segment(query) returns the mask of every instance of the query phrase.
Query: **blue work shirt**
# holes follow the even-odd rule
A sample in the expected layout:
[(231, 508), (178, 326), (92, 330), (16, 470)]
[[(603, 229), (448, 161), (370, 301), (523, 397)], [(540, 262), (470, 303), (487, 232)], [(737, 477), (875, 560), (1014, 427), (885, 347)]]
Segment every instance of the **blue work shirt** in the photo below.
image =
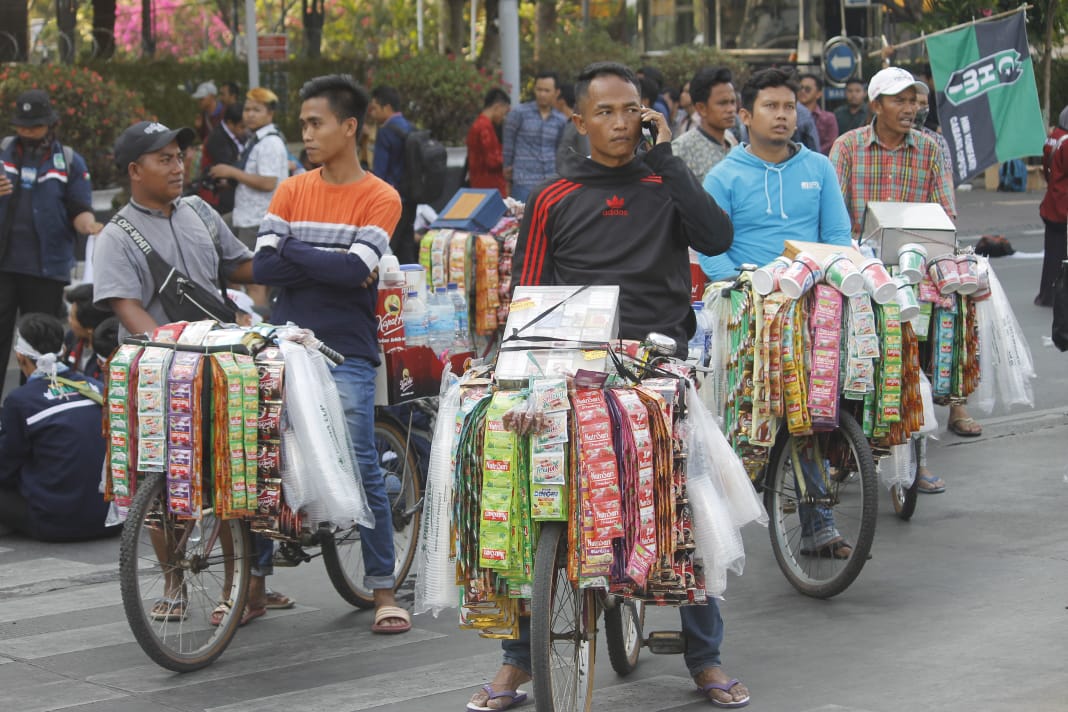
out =
[(503, 163), (505, 168), (512, 168), (511, 183), (531, 187), (555, 175), (556, 152), (567, 118), (554, 108), (544, 120), (535, 101), (521, 104), (507, 115), (503, 130)]
[[(23, 223), (19, 230), (11, 229), (0, 237), (8, 256), (3, 262), (2, 270), (42, 277), (68, 283), (74, 262), (74, 249), (76, 234), (73, 225), (73, 218), (84, 211), (92, 212), (92, 190), (86, 163), (78, 153), (72, 152), (71, 165), (67, 165), (60, 142), (53, 141), (49, 150), (44, 152), (37, 166), (29, 203), (32, 219), (29, 224)], [(16, 217), (26, 209), (26, 205), (18, 206), (23, 195), (22, 178), (24, 153), (20, 140), (13, 140), (0, 155), (3, 170), (14, 186), (14, 192), (0, 198), (0, 231), (8, 224), (8, 211), (16, 210)]]

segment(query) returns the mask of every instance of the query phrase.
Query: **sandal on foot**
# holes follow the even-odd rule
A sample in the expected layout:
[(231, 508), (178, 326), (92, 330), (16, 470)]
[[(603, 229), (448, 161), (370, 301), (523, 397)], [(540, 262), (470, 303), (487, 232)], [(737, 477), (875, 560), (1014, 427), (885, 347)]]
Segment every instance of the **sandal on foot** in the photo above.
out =
[(480, 705), (473, 702), (469, 702), (466, 707), (467, 712), (493, 712), (508, 709), (513, 706), (520, 705), (527, 701), (528, 694), (518, 689), (495, 692), (490, 684), (486, 684), (481, 687), (488, 695), (486, 702), (497, 699), (508, 698), (507, 703), (500, 707), (492, 707)]
[(239, 626), (243, 626), (252, 620), (265, 615), (267, 611), (266, 607), (253, 608), (246, 606), (240, 621)]
[(946, 492), (946, 487), (945, 482), (939, 477), (934, 475), (918, 475), (917, 493), (936, 494)]
[(746, 695), (743, 699), (727, 702), (719, 700), (711, 694), (711, 691), (716, 690), (729, 694), (734, 687), (740, 684), (740, 680), (733, 678), (724, 683), (711, 682), (706, 684), (701, 687), (701, 692), (712, 705), (721, 708), (739, 708), (747, 706), (750, 701), (750, 696)]
[(811, 549), (801, 548), (800, 553), (804, 556), (808, 556), (844, 560), (850, 558), (853, 552), (853, 547), (843, 538), (839, 538), (815, 549)]
[(280, 610), (293, 608), (296, 602), (292, 597), (267, 589), (265, 592), (265, 608), (271, 610)]
[(978, 422), (972, 417), (960, 417), (950, 421), (948, 427), (950, 431), (959, 436), (966, 437), (977, 437), (982, 435), (982, 429)]
[(166, 622), (180, 621), (184, 619), (186, 614), (186, 602), (183, 597), (170, 598), (164, 597), (156, 600), (149, 614), (150, 618), (155, 621)]
[(230, 611), (232, 607), (229, 602), (224, 601), (219, 603), (211, 613), (209, 621), (212, 626), (217, 626), (221, 625), (223, 620)]
[[(408, 632), (411, 628), (411, 616), (407, 610), (394, 606), (383, 606), (376, 609), (374, 622), (371, 628), (372, 632), (378, 634), (398, 634)], [(403, 621), (404, 625), (383, 625), (383, 622), (391, 619)]]

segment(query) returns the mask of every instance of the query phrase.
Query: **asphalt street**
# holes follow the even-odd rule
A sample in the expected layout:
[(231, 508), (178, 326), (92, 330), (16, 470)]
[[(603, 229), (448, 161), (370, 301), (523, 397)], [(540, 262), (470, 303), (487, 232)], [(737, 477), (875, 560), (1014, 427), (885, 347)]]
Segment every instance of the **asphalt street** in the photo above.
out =
[[(984, 233), (1008, 236), (1018, 253), (993, 262), (1032, 350), (1037, 372), (1034, 408), (997, 409), (989, 415), (973, 412), (985, 426), (982, 437), (966, 439), (944, 432), (946, 409), (939, 410), (943, 431), (929, 451), (929, 465), (949, 483), (946, 494), (922, 497), (912, 522), (898, 521), (884, 496), (871, 559), (849, 590), (831, 600), (812, 600), (796, 593), (777, 570), (765, 530), (751, 527), (745, 537), (747, 559), (744, 576), (731, 579), (722, 609), (728, 631), (723, 648), (724, 669), (750, 686), (753, 712), (1062, 712), (1068, 709), (1068, 675), (1064, 663), (1068, 599), (1068, 554), (1060, 504), (1068, 494), (1068, 356), (1043, 345), (1052, 312), (1032, 305), (1041, 263), (1042, 229), (1037, 210), (1040, 194), (958, 192), (960, 238), (972, 242)], [(269, 585), (299, 599), (295, 610), (273, 612), (243, 628), (222, 658), (209, 669), (184, 675), (169, 673), (151, 663), (133, 640), (119, 604), (116, 541), (51, 546), (8, 535), (0, 539), (0, 712), (74, 710), (80, 712), (270, 712), (296, 709), (317, 712), (462, 710), (473, 690), (492, 675), (499, 661), (499, 645), (456, 627), (455, 612), (415, 617), (413, 632), (400, 636), (371, 636), (371, 613), (352, 609), (335, 594), (319, 561), (278, 572)], [(637, 671), (626, 679), (614, 675), (600, 637), (594, 710), (623, 712), (708, 709), (689, 681), (680, 657), (642, 655)], [(678, 628), (677, 613), (664, 609), (648, 611), (647, 630)]]

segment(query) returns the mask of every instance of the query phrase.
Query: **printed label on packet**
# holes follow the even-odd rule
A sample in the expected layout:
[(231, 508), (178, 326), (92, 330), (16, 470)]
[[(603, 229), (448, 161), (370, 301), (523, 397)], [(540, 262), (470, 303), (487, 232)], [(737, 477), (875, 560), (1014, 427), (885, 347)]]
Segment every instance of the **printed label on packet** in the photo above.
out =
[(546, 484), (561, 485), (566, 484), (566, 453), (561, 449), (554, 451), (531, 454), (531, 468), (530, 475), (531, 483), (535, 485), (542, 485)]

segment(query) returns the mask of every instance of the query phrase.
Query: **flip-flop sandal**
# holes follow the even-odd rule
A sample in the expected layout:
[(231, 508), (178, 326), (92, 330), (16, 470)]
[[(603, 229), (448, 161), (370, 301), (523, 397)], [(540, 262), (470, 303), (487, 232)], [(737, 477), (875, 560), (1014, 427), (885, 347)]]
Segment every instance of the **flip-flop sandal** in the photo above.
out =
[(933, 494), (943, 493), (947, 490), (944, 482), (940, 477), (931, 475), (918, 475), (919, 482), (916, 489), (918, 493)]
[(296, 602), (292, 597), (267, 589), (265, 592), (265, 608), (271, 610), (280, 610), (293, 608)]
[[(827, 558), (831, 558), (839, 560), (846, 560), (852, 555), (853, 547), (844, 539), (840, 539), (829, 542), (822, 546), (815, 549), (809, 549), (801, 548), (800, 553), (804, 556)], [(842, 552), (842, 548), (849, 548), (849, 553)]]
[(231, 610), (231, 603), (223, 601), (219, 603), (211, 613), (209, 621), (212, 626), (217, 626), (221, 625), (223, 620)]
[(494, 692), (490, 684), (482, 685), (482, 688), (488, 695), (487, 701), (504, 698), (510, 699), (506, 704), (500, 707), (496, 707), (480, 706), (473, 703), (468, 703), (465, 709), (469, 712), (494, 712), (498, 710), (505, 710), (515, 706), (520, 705), (527, 701), (528, 694), (520, 690), (515, 690)]
[(960, 427), (961, 423), (968, 425), (974, 424), (978, 426), (978, 422), (973, 417), (963, 417), (954, 419), (949, 422), (948, 429), (955, 434), (962, 437), (977, 437), (982, 435), (982, 428), (973, 431), (964, 429)]
[[(374, 622), (371, 628), (372, 632), (378, 634), (398, 634), (408, 632), (411, 628), (411, 617), (407, 610), (394, 606), (383, 606), (376, 609)], [(383, 622), (391, 619), (398, 619), (404, 621), (404, 625), (383, 625)]]
[(266, 607), (256, 608), (251, 608), (247, 606), (246, 607), (240, 621), (239, 626), (243, 626), (252, 620), (265, 615), (267, 611)]
[(186, 601), (181, 597), (174, 598), (164, 597), (156, 600), (149, 615), (152, 620), (162, 622), (171, 622), (180, 621), (184, 619), (186, 615)]
[(702, 686), (701, 691), (708, 701), (714, 706), (722, 708), (739, 708), (747, 706), (750, 701), (750, 695), (740, 700), (733, 700), (729, 702), (720, 701), (709, 693), (713, 690), (718, 690), (729, 694), (734, 687), (740, 684), (740, 680), (733, 678), (724, 683), (719, 683), (713, 682)]

